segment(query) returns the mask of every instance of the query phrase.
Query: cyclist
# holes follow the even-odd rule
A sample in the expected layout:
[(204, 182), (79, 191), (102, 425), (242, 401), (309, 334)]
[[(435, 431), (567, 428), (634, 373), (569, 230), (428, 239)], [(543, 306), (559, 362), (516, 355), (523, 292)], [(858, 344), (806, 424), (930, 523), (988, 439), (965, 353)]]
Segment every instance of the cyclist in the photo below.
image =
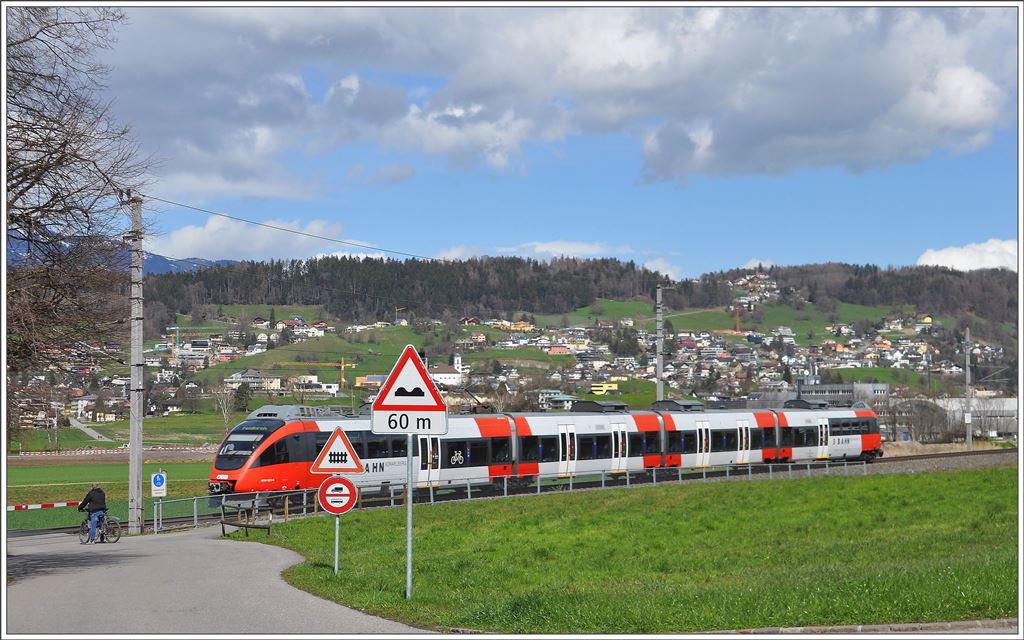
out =
[(87, 494), (78, 507), (79, 512), (89, 511), (90, 528), (89, 539), (85, 544), (95, 544), (96, 540), (96, 532), (99, 520), (105, 513), (107, 509), (105, 501), (105, 494), (98, 483), (94, 483), (91, 490)]

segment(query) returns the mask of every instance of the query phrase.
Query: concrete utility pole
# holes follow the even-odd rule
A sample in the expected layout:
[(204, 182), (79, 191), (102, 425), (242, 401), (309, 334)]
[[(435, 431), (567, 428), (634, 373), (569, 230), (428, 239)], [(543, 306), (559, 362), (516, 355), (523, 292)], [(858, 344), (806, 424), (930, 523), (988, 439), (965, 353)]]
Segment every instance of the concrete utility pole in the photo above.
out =
[(130, 366), (130, 425), (128, 534), (141, 534), (143, 528), (144, 512), (142, 484), (143, 402), (144, 384), (143, 380), (144, 364), (142, 352), (143, 335), (142, 248), (142, 199), (138, 196), (131, 197), (129, 192), (128, 203), (132, 206), (131, 259), (130, 325), (131, 339)]
[(969, 450), (973, 450), (972, 416), (971, 413), (971, 388), (970, 384), (971, 378), (971, 349), (970, 330), (968, 326), (965, 331), (965, 408), (964, 419), (966, 430), (967, 443)]
[(656, 293), (656, 369), (656, 401), (664, 400), (663, 363), (663, 315), (662, 290), (674, 290), (674, 287), (664, 287), (658, 283)]

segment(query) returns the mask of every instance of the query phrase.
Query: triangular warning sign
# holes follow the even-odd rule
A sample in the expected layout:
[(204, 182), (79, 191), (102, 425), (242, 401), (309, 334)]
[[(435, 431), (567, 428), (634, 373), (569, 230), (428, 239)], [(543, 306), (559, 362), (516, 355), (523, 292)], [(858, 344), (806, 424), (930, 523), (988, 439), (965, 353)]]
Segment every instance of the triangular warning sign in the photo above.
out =
[(364, 471), (364, 467), (342, 428), (338, 427), (333, 433), (310, 468), (310, 473), (320, 473), (324, 474), (337, 473), (360, 473)]
[(446, 411), (446, 406), (433, 383), (428, 376), (415, 348), (411, 345), (407, 345), (378, 394), (371, 408), (375, 411), (390, 411), (394, 412), (411, 411)]

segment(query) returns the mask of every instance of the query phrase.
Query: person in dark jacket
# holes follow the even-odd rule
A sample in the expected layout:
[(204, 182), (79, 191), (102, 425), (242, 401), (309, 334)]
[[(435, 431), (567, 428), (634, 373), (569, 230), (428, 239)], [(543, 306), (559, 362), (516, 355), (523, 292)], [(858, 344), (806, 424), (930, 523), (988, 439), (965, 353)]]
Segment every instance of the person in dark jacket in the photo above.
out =
[(105, 494), (98, 484), (93, 484), (92, 488), (86, 495), (78, 507), (78, 511), (89, 511), (90, 529), (89, 540), (86, 544), (94, 544), (96, 531), (99, 519), (106, 512), (107, 508), (105, 501)]

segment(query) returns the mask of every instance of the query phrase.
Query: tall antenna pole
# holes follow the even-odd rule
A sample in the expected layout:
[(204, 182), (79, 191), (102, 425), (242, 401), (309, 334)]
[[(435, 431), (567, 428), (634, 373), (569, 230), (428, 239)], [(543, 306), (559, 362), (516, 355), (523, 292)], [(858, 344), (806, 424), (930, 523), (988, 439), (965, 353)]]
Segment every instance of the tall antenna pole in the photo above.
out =
[(131, 343), (130, 356), (130, 423), (128, 533), (132, 535), (141, 534), (143, 527), (144, 513), (142, 482), (143, 408), (144, 385), (143, 381), (144, 363), (142, 353), (143, 334), (142, 247), (142, 199), (138, 196), (130, 197), (132, 226), (131, 239), (131, 265), (130, 324)]
[(973, 442), (971, 406), (971, 356), (971, 349), (970, 330), (967, 326), (965, 334), (965, 408), (964, 417), (968, 449), (973, 451)]

